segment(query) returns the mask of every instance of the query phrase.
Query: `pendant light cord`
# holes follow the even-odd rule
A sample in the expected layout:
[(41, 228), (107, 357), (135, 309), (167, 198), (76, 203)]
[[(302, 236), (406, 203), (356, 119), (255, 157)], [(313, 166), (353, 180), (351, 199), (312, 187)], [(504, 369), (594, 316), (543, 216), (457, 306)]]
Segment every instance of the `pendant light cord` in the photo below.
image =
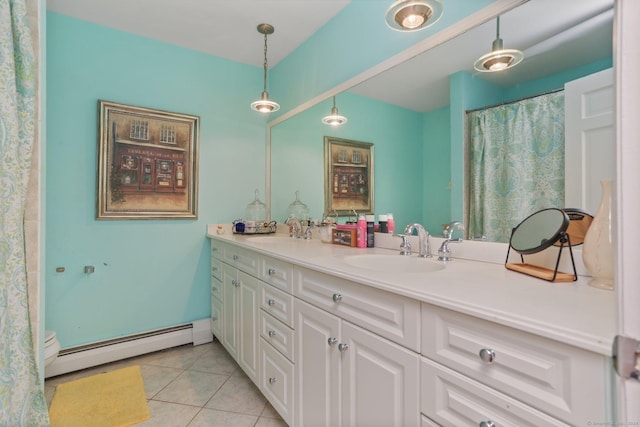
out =
[(500, 37), (500, 16), (498, 16), (497, 19), (497, 23), (496, 38), (499, 39)]
[(267, 34), (265, 31), (264, 38), (264, 79), (263, 77), (264, 83), (264, 89), (265, 93), (267, 89), (266, 85), (267, 83), (267, 69), (268, 65), (267, 60)]

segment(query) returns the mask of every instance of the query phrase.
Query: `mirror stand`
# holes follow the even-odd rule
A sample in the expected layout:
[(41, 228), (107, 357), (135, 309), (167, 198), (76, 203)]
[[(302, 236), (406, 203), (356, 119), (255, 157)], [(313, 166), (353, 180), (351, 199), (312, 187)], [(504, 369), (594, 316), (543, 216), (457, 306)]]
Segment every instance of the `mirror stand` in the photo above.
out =
[[(559, 245), (558, 254), (554, 270), (544, 267), (525, 263), (523, 253), (519, 253), (522, 263), (509, 263), (509, 256), (512, 246), (510, 243), (508, 250), (505, 263), (505, 267), (510, 270), (518, 272), (552, 282), (569, 282), (578, 280), (573, 253), (569, 235), (565, 232), (561, 232), (558, 239)], [(573, 274), (559, 271), (558, 270), (563, 248), (566, 246), (568, 247), (571, 259), (571, 263), (573, 268)], [(512, 236), (516, 230), (515, 228), (512, 232)], [(518, 250), (514, 248), (514, 251), (518, 252)]]

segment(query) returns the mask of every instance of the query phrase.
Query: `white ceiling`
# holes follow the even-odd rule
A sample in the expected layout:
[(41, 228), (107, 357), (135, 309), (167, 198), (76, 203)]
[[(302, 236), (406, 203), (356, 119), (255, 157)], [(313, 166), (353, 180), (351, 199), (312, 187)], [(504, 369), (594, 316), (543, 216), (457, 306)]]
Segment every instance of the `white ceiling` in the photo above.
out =
[(274, 26), (275, 32), (268, 36), (268, 58), (269, 69), (289, 54), (345, 7), (351, 0), (47, 0), (48, 10), (105, 26), (243, 63), (263, 67), (263, 47), (264, 36), (257, 31), (257, 24), (268, 23)]
[[(343, 9), (351, 0), (47, 0), (48, 10), (109, 27), (259, 67), (263, 66), (263, 36), (255, 30), (258, 24), (265, 22), (274, 25), (275, 31), (268, 39), (269, 68), (273, 67)], [(612, 20), (596, 25), (586, 25), (588, 31), (578, 31), (582, 22), (612, 7), (613, 0), (533, 0), (501, 16), (500, 34), (506, 48), (516, 48), (525, 51), (525, 61), (512, 70), (492, 75), (482, 73), (482, 78), (507, 86), (558, 72), (569, 64), (585, 64), (611, 55), (612, 47), (603, 35), (612, 33)], [(353, 88), (352, 92), (419, 111), (428, 111), (449, 104), (448, 76), (459, 69), (473, 72), (472, 64), (479, 56), (489, 51), (496, 34), (495, 19), (465, 34)], [(569, 41), (555, 42), (553, 37), (560, 33)], [(539, 52), (551, 52), (551, 56)]]

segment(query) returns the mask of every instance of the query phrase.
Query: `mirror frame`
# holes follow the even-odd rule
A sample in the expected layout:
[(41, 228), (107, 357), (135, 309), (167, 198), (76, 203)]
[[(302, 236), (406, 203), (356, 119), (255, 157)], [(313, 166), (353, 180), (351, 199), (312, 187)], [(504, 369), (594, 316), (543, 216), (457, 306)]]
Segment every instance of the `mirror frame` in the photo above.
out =
[(447, 27), (435, 34), (402, 51), (373, 67), (314, 97), (281, 115), (267, 123), (266, 133), (265, 172), (265, 202), (267, 213), (267, 221), (271, 221), (271, 146), (272, 142), (271, 135), (271, 128), (304, 111), (379, 74), (454, 38), (519, 6), (528, 2), (530, 0), (496, 0), (495, 2), (457, 22)]

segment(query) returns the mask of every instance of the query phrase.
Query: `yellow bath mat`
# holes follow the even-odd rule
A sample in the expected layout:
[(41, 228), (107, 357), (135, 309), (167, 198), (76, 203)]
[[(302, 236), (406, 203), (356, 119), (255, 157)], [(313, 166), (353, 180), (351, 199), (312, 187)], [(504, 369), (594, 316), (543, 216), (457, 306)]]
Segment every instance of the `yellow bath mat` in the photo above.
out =
[(123, 427), (132, 425), (150, 418), (140, 366), (133, 366), (81, 379), (58, 385), (49, 410), (51, 427)]

